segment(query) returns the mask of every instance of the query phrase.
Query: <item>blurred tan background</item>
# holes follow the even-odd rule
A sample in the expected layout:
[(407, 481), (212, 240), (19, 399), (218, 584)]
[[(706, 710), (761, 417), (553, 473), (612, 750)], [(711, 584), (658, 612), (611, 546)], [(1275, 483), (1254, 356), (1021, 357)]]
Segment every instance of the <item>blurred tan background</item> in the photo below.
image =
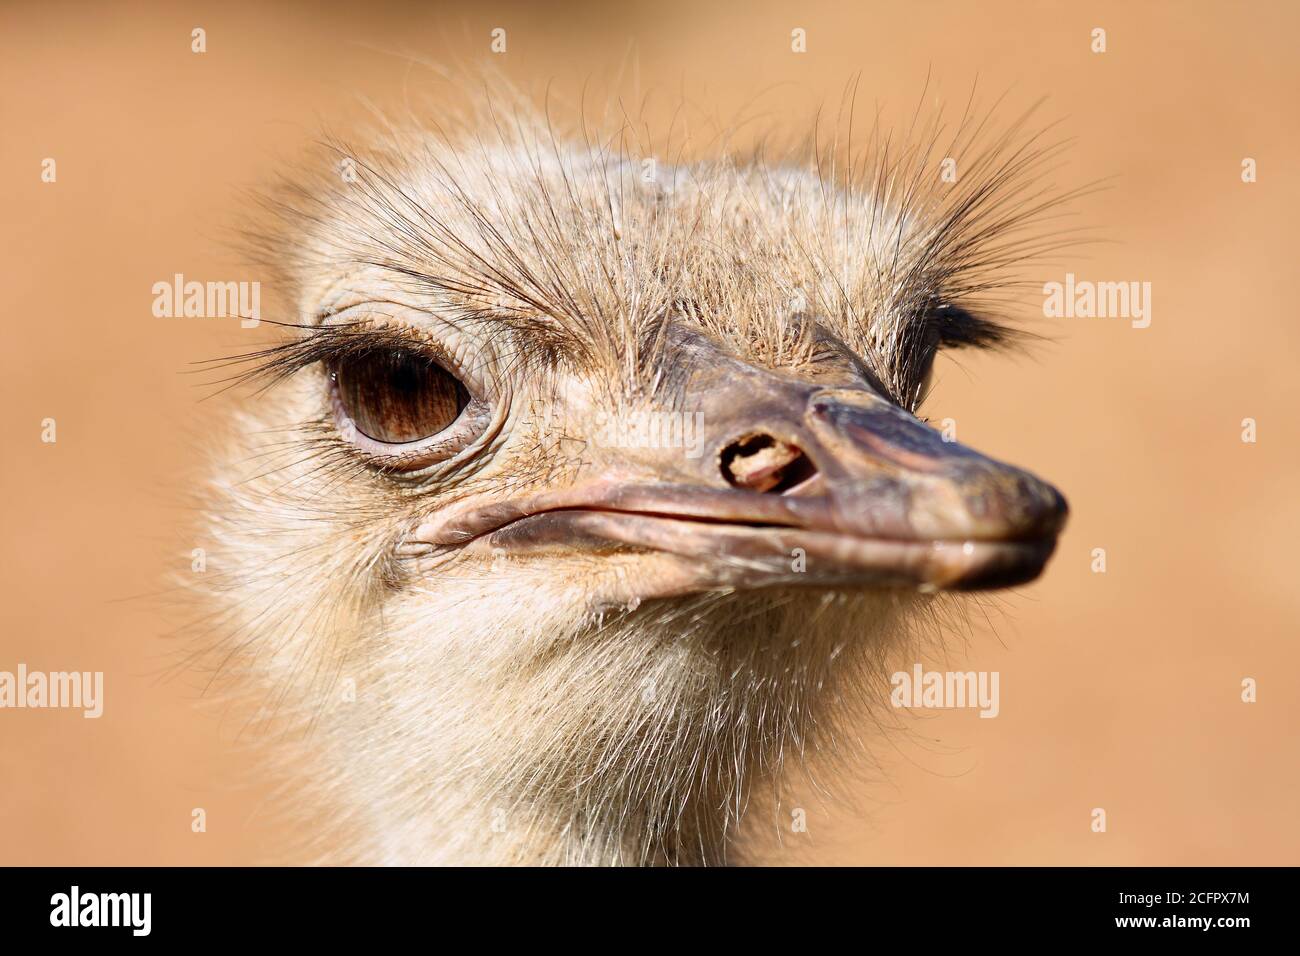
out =
[[(854, 804), (808, 798), (808, 832), (758, 849), (772, 863), (993, 864), (1300, 864), (1300, 654), (1296, 548), (1300, 525), (1300, 323), (1295, 305), (1300, 69), (1293, 47), (1300, 20), (1294, 3), (655, 3), (620, 4), (6, 4), (0, 11), (0, 239), (4, 300), (0, 668), (106, 671), (105, 717), (90, 721), (71, 711), (0, 711), (0, 864), (256, 863), (276, 841), (280, 804), (232, 720), (196, 704), (200, 682), (159, 679), (170, 658), (159, 591), (167, 573), (188, 567), (195, 535), (181, 501), (197, 479), (190, 450), (223, 401), (202, 402), (186, 364), (235, 351), (246, 341), (231, 320), (154, 319), (150, 286), (179, 272), (197, 280), (251, 277), (220, 244), (241, 187), (262, 181), (327, 126), (345, 126), (364, 100), (395, 108), (430, 63), (488, 61), (534, 88), (553, 77), (574, 87), (634, 64), (642, 87), (683, 88), (727, 117), (763, 90), (775, 109), (832, 106), (857, 71), (862, 101), (910, 111), (931, 74), (931, 92), (959, 109), (977, 76), (986, 102), (1004, 90), (1015, 111), (1041, 97), (1075, 143), (1066, 181), (1114, 177), (1110, 190), (1075, 204), (1078, 219), (1112, 240), (1033, 275), (1153, 283), (1151, 328), (1114, 320), (1036, 320), (1056, 341), (1024, 359), (966, 356), (942, 362), (929, 416), (956, 418), (961, 440), (1051, 478), (1070, 497), (1074, 518), (1043, 580), (997, 599), (990, 623), (950, 653), (952, 666), (1001, 671), (1001, 716), (985, 721), (966, 711), (914, 719), (912, 732), (879, 746), (882, 766)], [(488, 54), (490, 29), (508, 29), (507, 55)], [(1242, 678), (1258, 680), (1259, 703), (1240, 702)], [(1107, 809), (1108, 833), (1090, 832), (1091, 808)], [(206, 808), (208, 832), (191, 833), (190, 808)], [(790, 53), (792, 28), (807, 29), (808, 53)], [(57, 444), (39, 441), (43, 418), (57, 418)], [(1241, 182), (1242, 158), (1258, 160), (1258, 183)], [(1244, 417), (1258, 419), (1258, 443), (1240, 441)], [(1107, 549), (1108, 573), (1091, 573), (1091, 550)], [(207, 53), (190, 53), (192, 28), (207, 30)], [(1090, 52), (1092, 28), (1106, 28), (1108, 52)], [(40, 182), (43, 158), (57, 159), (57, 183)]]

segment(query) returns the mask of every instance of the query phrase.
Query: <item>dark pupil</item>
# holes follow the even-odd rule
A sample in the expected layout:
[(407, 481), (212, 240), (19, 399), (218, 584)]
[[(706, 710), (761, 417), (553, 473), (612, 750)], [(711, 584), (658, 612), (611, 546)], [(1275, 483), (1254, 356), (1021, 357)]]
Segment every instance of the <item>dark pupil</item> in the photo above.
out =
[(452, 424), (468, 402), (468, 395), (460, 382), (435, 363), (419, 355), (400, 350), (384, 350), (346, 359), (336, 368), (339, 393), (345, 412), (361, 433), (376, 441), (395, 444), (416, 441), (436, 434)]

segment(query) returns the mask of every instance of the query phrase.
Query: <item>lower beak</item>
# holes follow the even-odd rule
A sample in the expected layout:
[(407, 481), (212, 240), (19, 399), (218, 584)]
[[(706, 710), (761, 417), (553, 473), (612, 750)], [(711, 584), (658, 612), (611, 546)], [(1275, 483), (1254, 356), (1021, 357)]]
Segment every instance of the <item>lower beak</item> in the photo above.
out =
[(711, 590), (793, 585), (842, 588), (881, 587), (972, 590), (1011, 586), (1037, 578), (1052, 552), (1068, 510), (1058, 490), (1025, 471), (993, 460), (943, 437), (908, 412), (861, 388), (822, 389), (783, 380), (758, 394), (714, 396), (695, 458), (686, 447), (606, 447), (599, 478), (585, 485), (484, 508), (438, 524), (435, 544), (467, 543), (509, 553), (566, 550), (590, 554), (653, 553), (671, 566), (659, 581), (646, 581), (643, 597)]

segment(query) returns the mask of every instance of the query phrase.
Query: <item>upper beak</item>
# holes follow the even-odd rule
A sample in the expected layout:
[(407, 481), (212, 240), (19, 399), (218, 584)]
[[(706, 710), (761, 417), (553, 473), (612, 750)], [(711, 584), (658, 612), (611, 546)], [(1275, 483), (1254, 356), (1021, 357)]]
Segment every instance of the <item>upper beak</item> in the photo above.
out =
[(663, 581), (645, 586), (649, 597), (707, 589), (799, 584), (840, 587), (919, 586), (924, 590), (1001, 588), (1036, 578), (1052, 551), (1068, 510), (1058, 490), (1025, 471), (990, 458), (945, 438), (908, 412), (862, 386), (828, 388), (765, 371), (711, 350), (686, 392), (701, 399), (695, 408), (684, 401), (680, 432), (660, 428), (660, 436), (680, 434), (678, 443), (615, 442), (593, 449), (600, 459), (592, 480), (567, 489), (484, 506), (427, 524), (419, 538), (433, 544), (462, 544), (473, 538), (496, 550), (579, 549), (585, 552), (648, 551), (673, 557), (673, 569)]

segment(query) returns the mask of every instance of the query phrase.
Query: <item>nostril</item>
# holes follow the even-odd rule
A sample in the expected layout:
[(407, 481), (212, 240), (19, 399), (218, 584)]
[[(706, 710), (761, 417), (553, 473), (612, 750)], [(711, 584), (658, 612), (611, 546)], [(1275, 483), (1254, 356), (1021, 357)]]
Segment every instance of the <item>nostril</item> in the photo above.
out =
[(733, 442), (723, 449), (720, 456), (720, 466), (723, 477), (732, 486), (754, 491), (779, 494), (791, 489), (817, 474), (817, 469), (801, 449), (766, 434), (754, 434)]

